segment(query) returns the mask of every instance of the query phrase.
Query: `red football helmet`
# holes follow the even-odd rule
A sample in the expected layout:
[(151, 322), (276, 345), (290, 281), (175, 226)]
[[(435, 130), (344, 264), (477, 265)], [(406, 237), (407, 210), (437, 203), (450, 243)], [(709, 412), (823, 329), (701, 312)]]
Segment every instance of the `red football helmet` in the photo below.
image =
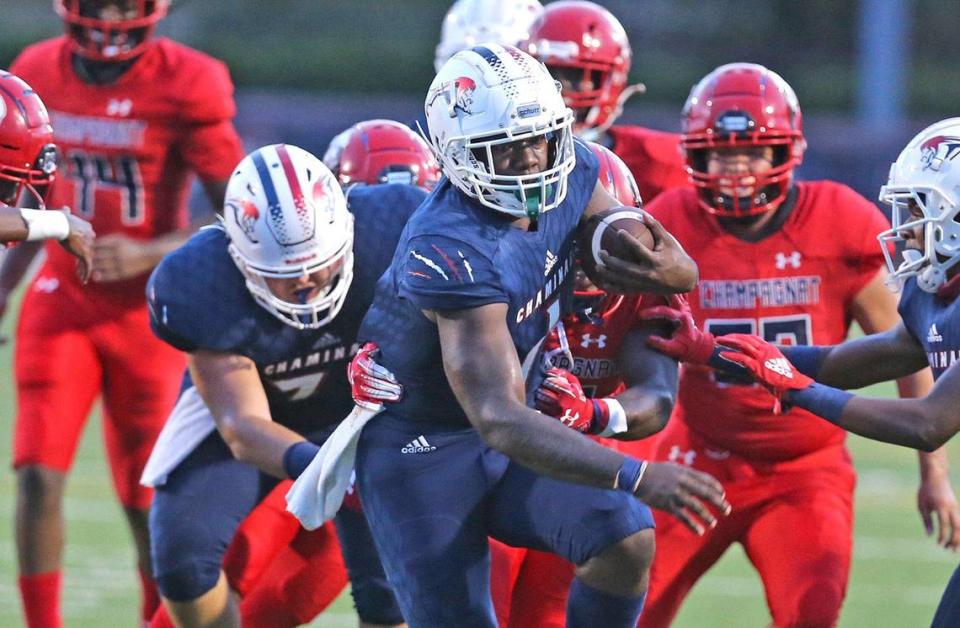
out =
[[(802, 114), (794, 91), (779, 75), (761, 65), (746, 63), (735, 63), (718, 67), (694, 86), (683, 109), (681, 146), (685, 153), (690, 181), (700, 189), (700, 203), (708, 211), (724, 217), (739, 217), (757, 215), (777, 207), (788, 194), (794, 168), (800, 164), (806, 145), (802, 128)], [(709, 150), (722, 147), (757, 147), (770, 146), (774, 152), (771, 169), (761, 174), (747, 173), (743, 175), (709, 174), (707, 164)], [(753, 196), (746, 198), (733, 198), (720, 192), (720, 188), (753, 187)], [(754, 179), (745, 184), (739, 181), (744, 178)]]
[(564, 0), (546, 5), (542, 14), (531, 27), (529, 40), (523, 47), (532, 55), (544, 63), (555, 77), (567, 76), (573, 85), (573, 89), (564, 89), (563, 97), (566, 103), (576, 113), (575, 133), (586, 139), (593, 139), (608, 128), (621, 113), (623, 102), (643, 86), (634, 86), (625, 93), (632, 55), (626, 32), (618, 20), (606, 9), (592, 2), (581, 0)]
[(633, 175), (622, 159), (609, 149), (595, 142), (587, 142), (587, 144), (597, 158), (600, 166), (598, 177), (600, 184), (624, 206), (642, 207), (642, 202), (638, 186)]
[(322, 160), (329, 167), (343, 187), (358, 183), (370, 184), (399, 183), (418, 186), (430, 190), (440, 179), (440, 169), (428, 144), (408, 127), (396, 121), (381, 119), (359, 122), (333, 138)]
[[(142, 53), (156, 25), (167, 13), (170, 0), (54, 0), (54, 8), (64, 21), (67, 33), (74, 45), (76, 52), (84, 57), (98, 61), (122, 61), (130, 59)], [(116, 18), (105, 18), (102, 11), (109, 7), (115, 7)]]
[(41, 208), (56, 169), (56, 149), (53, 143), (53, 132), (45, 106), (37, 94), (22, 80), (10, 73), (0, 70), (0, 201), (8, 205), (15, 205), (25, 189), (36, 196)]

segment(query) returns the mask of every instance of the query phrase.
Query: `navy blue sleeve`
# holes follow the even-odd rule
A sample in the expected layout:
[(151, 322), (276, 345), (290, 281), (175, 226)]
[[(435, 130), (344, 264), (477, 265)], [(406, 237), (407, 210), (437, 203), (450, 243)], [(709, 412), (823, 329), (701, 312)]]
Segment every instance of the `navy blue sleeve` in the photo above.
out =
[(474, 308), (493, 303), (509, 303), (509, 297), (502, 286), (499, 273), (491, 260), (466, 243), (442, 235), (420, 235), (409, 240), (406, 251), (397, 272), (399, 295), (414, 302), (421, 309), (445, 311)]
[(917, 306), (922, 293), (916, 282), (916, 277), (909, 277), (903, 283), (897, 309), (905, 328), (922, 347), (922, 336), (915, 327), (916, 323), (923, 320)]
[(165, 257), (153, 272), (147, 286), (147, 299), (152, 330), (157, 337), (182, 351), (191, 352), (200, 349), (240, 353), (239, 348), (245, 346), (258, 329), (250, 310), (257, 307), (247, 291), (242, 278), (226, 251), (225, 237), (205, 231), (196, 235), (182, 247)]

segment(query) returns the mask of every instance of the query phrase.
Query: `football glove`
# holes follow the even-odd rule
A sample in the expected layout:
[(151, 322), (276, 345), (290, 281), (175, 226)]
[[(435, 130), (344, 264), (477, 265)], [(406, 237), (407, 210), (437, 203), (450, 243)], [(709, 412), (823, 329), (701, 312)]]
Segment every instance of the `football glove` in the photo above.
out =
[(716, 347), (716, 340), (714, 335), (697, 327), (688, 302), (682, 295), (669, 295), (669, 304), (650, 307), (640, 312), (639, 319), (646, 321), (666, 321), (676, 326), (669, 339), (655, 334), (649, 336), (646, 341), (649, 346), (681, 362), (703, 365), (708, 365)]
[(379, 352), (379, 346), (369, 341), (358, 352), (351, 361), (348, 367), (348, 379), (351, 385), (353, 399), (356, 405), (373, 410), (380, 410), (384, 402), (397, 402), (403, 397), (403, 387), (397, 381), (390, 371), (378, 364), (376, 358)]
[(720, 357), (741, 366), (760, 384), (775, 396), (774, 414), (780, 414), (784, 411), (782, 401), (784, 394), (790, 390), (803, 390), (812, 385), (814, 380), (798, 371), (775, 345), (768, 343), (758, 336), (747, 334), (728, 334), (718, 338), (716, 343), (733, 351), (721, 350)]
[(536, 408), (543, 413), (556, 418), (568, 427), (584, 434), (598, 434), (604, 431), (610, 419), (610, 407), (603, 399), (597, 400), (587, 398), (577, 377), (565, 369), (552, 368), (547, 371), (547, 376), (536, 392)]

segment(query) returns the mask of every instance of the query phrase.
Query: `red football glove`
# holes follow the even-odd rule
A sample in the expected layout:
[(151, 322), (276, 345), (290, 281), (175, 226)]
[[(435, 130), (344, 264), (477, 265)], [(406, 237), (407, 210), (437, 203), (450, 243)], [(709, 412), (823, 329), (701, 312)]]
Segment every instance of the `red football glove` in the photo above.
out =
[(645, 340), (649, 346), (679, 361), (695, 364), (707, 365), (716, 347), (716, 340), (713, 334), (699, 329), (696, 325), (689, 304), (682, 295), (669, 295), (669, 306), (656, 306), (644, 309), (639, 315), (640, 320), (648, 321), (665, 320), (676, 326), (669, 339), (655, 334), (650, 336)]
[(734, 350), (721, 352), (720, 357), (740, 365), (748, 371), (756, 381), (772, 393), (776, 399), (774, 410), (775, 414), (782, 414), (782, 397), (788, 390), (802, 390), (813, 384), (814, 380), (798, 371), (775, 345), (768, 343), (758, 336), (747, 334), (728, 334), (718, 338), (716, 343)]
[(579, 432), (589, 434), (601, 432), (609, 421), (609, 409), (606, 404), (587, 398), (577, 377), (565, 369), (552, 368), (547, 371), (547, 377), (536, 392), (536, 408), (543, 413), (557, 418), (565, 425)]
[(383, 402), (398, 402), (403, 396), (403, 387), (396, 380), (392, 373), (375, 361), (376, 356), (379, 352), (379, 347), (371, 342), (367, 342), (358, 352), (351, 361), (348, 367), (348, 379), (351, 385), (353, 399), (356, 405), (373, 410), (381, 410)]

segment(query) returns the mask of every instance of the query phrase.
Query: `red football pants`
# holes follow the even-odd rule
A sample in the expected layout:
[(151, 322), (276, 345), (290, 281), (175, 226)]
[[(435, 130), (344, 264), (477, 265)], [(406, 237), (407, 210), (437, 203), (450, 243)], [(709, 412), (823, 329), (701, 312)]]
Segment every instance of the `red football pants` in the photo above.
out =
[(699, 538), (674, 517), (656, 511), (656, 550), (647, 602), (639, 625), (644, 628), (669, 626), (689, 590), (734, 542), (740, 542), (762, 581), (774, 626), (833, 626), (837, 622), (847, 586), (852, 548), (854, 470), (844, 445), (827, 447), (793, 460), (774, 463), (760, 463), (708, 447), (675, 418), (659, 440), (657, 459), (685, 463), (714, 476), (723, 484), (733, 509), (730, 516), (719, 518), (717, 527)]
[(71, 287), (41, 273), (27, 291), (18, 325), (14, 360), (18, 407), (14, 430), (13, 466), (41, 465), (66, 473), (72, 464), (82, 431), (95, 399), (102, 394), (105, 444), (115, 489), (123, 505), (130, 508), (148, 509), (153, 491), (139, 485), (139, 477), (161, 428), (177, 398), (186, 362), (183, 354), (155, 337), (150, 330), (146, 305), (114, 307), (71, 293)]

